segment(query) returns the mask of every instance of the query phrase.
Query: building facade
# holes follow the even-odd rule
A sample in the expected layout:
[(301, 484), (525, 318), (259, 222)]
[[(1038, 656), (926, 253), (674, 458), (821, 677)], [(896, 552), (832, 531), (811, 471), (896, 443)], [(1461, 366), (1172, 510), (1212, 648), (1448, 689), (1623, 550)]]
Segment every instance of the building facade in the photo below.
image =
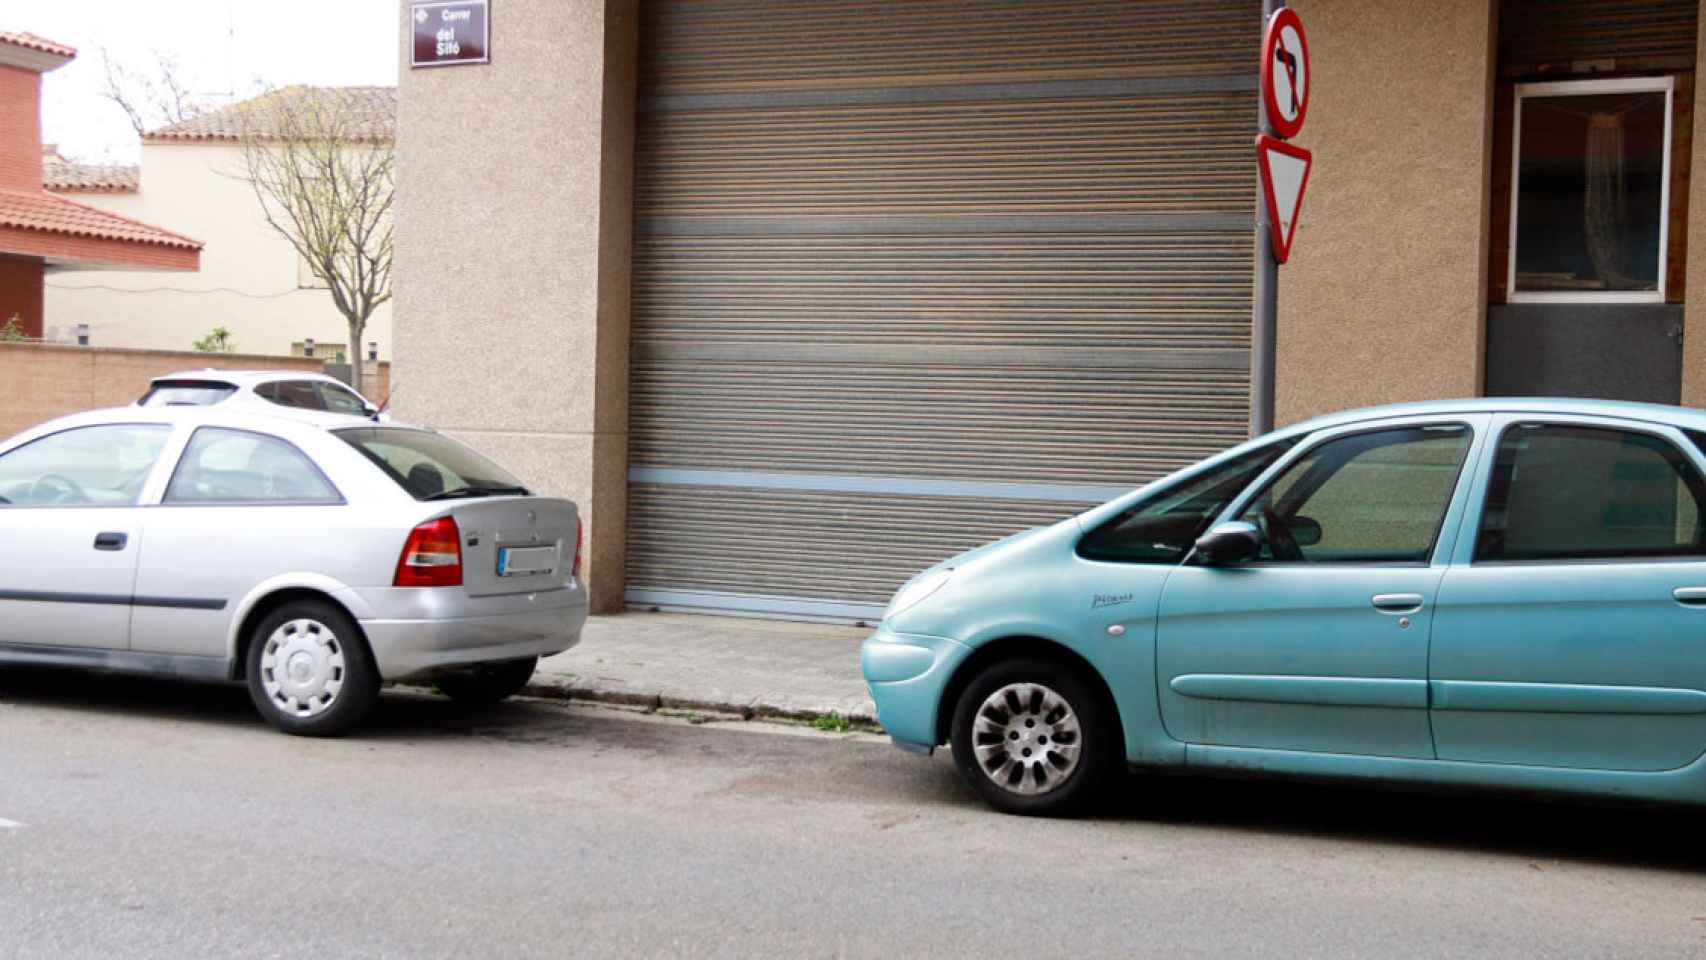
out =
[(190, 237), (44, 191), (44, 167), (40, 117), (42, 75), (71, 61), (77, 50), (31, 34), (0, 32), (0, 337), (41, 339), (46, 312), (44, 286), (48, 276), (120, 269), (143, 271), (156, 280), (177, 271), (197, 270), (202, 243)]
[[(977, 543), (1060, 517), (1242, 439), (1249, 425), (1260, 3), (1255, 0), (894, 0), (878, 4), (504, 0), (487, 64), (413, 69), (406, 2), (399, 112), (398, 355), (408, 373), (395, 406), (487, 449), (544, 489), (576, 498), (589, 518), (588, 576), (595, 603), (855, 619), (878, 616), (887, 593), (920, 567)], [(1706, 404), (1706, 334), (1688, 339), (1688, 282), (1706, 283), (1706, 238), (1689, 251), (1694, 143), (1693, 91), (1700, 0), (1446, 0), (1433, 4), (1298, 0), (1310, 42), (1312, 96), (1299, 142), (1315, 156), (1291, 261), (1280, 270), (1275, 409), (1282, 423), (1351, 405), (1489, 393), (1583, 394)]]
[[(157, 350), (187, 350), (217, 327), (227, 329), (237, 352), (279, 356), (302, 355), (302, 345), (312, 340), (316, 356), (331, 359), (348, 351), (348, 326), (322, 282), (313, 276), (290, 242), (265, 222), (259, 198), (241, 175), (244, 157), (238, 141), (247, 100), (147, 134), (143, 138), (140, 164), (127, 190), (119, 171), (93, 171), (77, 165), (57, 165), (47, 189), (121, 215), (167, 225), (205, 242), (200, 273), (166, 282), (156, 274), (129, 272), (58, 276), (47, 285), (46, 305), (50, 323), (64, 340), (72, 330), (86, 329), (92, 345)], [(340, 88), (368, 107), (376, 130), (388, 137), (396, 99), (393, 88)], [(363, 358), (391, 359), (391, 304), (382, 304), (369, 320), (363, 339)]]

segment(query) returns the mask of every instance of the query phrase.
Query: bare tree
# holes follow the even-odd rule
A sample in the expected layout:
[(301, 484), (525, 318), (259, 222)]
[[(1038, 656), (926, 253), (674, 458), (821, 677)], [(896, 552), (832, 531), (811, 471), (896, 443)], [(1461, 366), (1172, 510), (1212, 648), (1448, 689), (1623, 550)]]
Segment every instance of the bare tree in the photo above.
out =
[(395, 166), (392, 138), (394, 103), (391, 92), (376, 93), (374, 88), (285, 87), (241, 104), (241, 177), (252, 186), (270, 226), (288, 240), (318, 280), (324, 283), (348, 324), (350, 365), (354, 386), (361, 387), (363, 334), (374, 311), (391, 298), (391, 279)]
[(160, 50), (152, 50), (153, 64), (143, 67), (121, 63), (104, 46), (100, 51), (105, 73), (103, 95), (121, 108), (139, 137), (149, 130), (190, 119), (205, 111), (206, 104), (192, 93), (176, 56)]

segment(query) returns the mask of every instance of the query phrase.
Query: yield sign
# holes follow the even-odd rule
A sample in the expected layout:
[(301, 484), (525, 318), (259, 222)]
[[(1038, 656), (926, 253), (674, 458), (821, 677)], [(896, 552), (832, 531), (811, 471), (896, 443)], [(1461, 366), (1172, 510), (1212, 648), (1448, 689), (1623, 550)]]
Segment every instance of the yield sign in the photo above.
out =
[(1256, 137), (1261, 184), (1271, 227), (1274, 258), (1277, 263), (1285, 263), (1288, 258), (1298, 215), (1312, 160), (1311, 151), (1279, 140), (1264, 134)]

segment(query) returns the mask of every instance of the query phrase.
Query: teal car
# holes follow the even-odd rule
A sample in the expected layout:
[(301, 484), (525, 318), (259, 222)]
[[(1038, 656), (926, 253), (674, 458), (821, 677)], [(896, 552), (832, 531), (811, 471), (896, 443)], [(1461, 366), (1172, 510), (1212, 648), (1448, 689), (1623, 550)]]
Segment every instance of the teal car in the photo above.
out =
[(988, 803), (1008, 813), (1061, 814), (1078, 807), (1117, 765), (1493, 787), (1694, 803), (1706, 801), (1706, 410), (1596, 401), (1492, 399), (1390, 406), (1331, 415), (1265, 435), (1077, 516), (961, 554), (921, 573), (898, 591), (861, 657), (880, 721), (899, 747), (924, 754), (947, 742), (961, 775)]

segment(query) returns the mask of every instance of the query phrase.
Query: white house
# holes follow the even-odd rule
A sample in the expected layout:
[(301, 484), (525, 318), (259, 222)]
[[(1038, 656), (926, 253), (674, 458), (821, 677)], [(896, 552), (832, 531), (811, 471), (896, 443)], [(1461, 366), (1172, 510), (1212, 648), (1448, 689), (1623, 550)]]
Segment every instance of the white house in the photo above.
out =
[[(200, 272), (192, 274), (114, 271), (57, 273), (47, 281), (44, 307), (44, 333), (48, 339), (71, 341), (84, 323), (92, 346), (186, 350), (218, 326), (228, 329), (236, 351), (249, 354), (300, 355), (308, 341), (315, 343), (314, 356), (336, 357), (348, 348), (347, 322), (287, 240), (267, 225), (252, 187), (236, 175), (242, 168), (238, 121), (246, 100), (146, 134), (142, 140), (140, 168), (79, 165), (51, 155), (44, 159), (44, 185), (51, 192), (73, 195), (83, 202), (203, 240)], [(344, 88), (358, 97), (375, 133), (389, 140), (396, 112), (395, 87)], [(363, 340), (363, 356), (391, 359), (392, 305), (386, 302), (370, 318)]]

